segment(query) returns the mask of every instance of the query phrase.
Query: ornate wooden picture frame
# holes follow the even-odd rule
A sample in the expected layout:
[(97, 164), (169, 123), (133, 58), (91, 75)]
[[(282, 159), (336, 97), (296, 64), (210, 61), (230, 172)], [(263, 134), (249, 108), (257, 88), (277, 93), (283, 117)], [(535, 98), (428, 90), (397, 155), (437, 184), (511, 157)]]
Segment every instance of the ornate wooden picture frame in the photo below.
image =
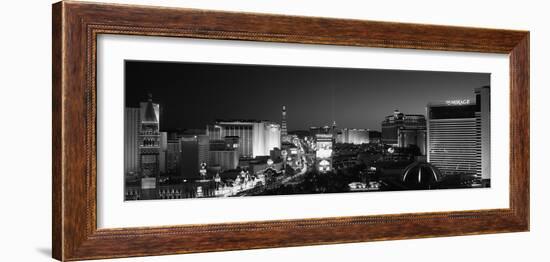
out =
[[(54, 4), (52, 28), (53, 40), (52, 54), (53, 70), (52, 148), (53, 160), (53, 230), (52, 235), (53, 257), (60, 260), (76, 260), (246, 249), (433, 237), (529, 231), (529, 31), (519, 31), (335, 19), (211, 11), (187, 9), (105, 4), (65, 1)], [(285, 220), (258, 222), (164, 226), (160, 227), (101, 229), (97, 228), (96, 135), (96, 43), (99, 34), (110, 34), (255, 41), (409, 49), (476, 52), (508, 54), (510, 61), (510, 155), (509, 208), (468, 211), (420, 213)]]

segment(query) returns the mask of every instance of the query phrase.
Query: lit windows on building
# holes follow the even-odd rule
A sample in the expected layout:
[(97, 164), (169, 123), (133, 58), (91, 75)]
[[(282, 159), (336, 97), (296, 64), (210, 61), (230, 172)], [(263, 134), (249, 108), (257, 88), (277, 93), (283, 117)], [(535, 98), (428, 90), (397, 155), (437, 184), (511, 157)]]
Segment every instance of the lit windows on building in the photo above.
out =
[(318, 134), (315, 136), (316, 142), (315, 146), (316, 150), (316, 164), (318, 171), (323, 172), (327, 172), (332, 170), (332, 165), (333, 143), (333, 134)]
[(267, 121), (242, 121), (219, 121), (212, 125), (207, 125), (207, 134), (211, 140), (222, 140), (226, 137), (238, 137), (238, 150), (240, 158), (253, 158), (259, 156), (269, 156), (272, 149), (281, 147), (281, 128), (279, 124)]
[(393, 115), (386, 116), (382, 124), (381, 142), (384, 144), (400, 147), (418, 147), (422, 155), (426, 155), (426, 119), (424, 115), (405, 114), (395, 110)]
[(141, 122), (140, 117), (140, 108), (125, 108), (124, 125), (124, 175), (135, 174), (140, 173), (140, 164), (139, 160), (140, 156), (140, 150), (139, 146), (140, 142), (140, 126)]
[(427, 129), (428, 127), (428, 161), (439, 169), (443, 175), (461, 175), (465, 177), (473, 177), (482, 184), (488, 185), (490, 178), (490, 88), (488, 86), (475, 89), (476, 99), (469, 99), (449, 100), (437, 103), (430, 103), (427, 108), (428, 122)]
[(140, 128), (139, 132), (140, 162), (140, 171), (142, 176), (147, 177), (158, 177), (160, 172), (160, 165), (159, 161), (160, 145), (159, 118), (159, 105), (152, 102), (151, 96), (148, 101), (140, 103)]
[(289, 142), (290, 141), (287, 130), (287, 119), (286, 106), (283, 105), (282, 107), (281, 126), (281, 141), (285, 142)]
[(236, 169), (238, 165), (239, 161), (239, 154), (238, 150), (239, 146), (239, 137), (235, 136), (227, 136), (222, 140), (210, 140), (209, 165), (215, 168), (219, 168), (220, 171)]
[(201, 177), (199, 171), (201, 164), (205, 163), (208, 164), (210, 156), (210, 143), (208, 135), (185, 135), (180, 138), (180, 148), (181, 152), (180, 157), (180, 174), (182, 177), (192, 179)]
[(339, 143), (346, 143), (359, 145), (362, 144), (375, 143), (379, 143), (381, 134), (377, 131), (368, 130), (368, 129), (347, 128), (343, 128), (337, 135), (336, 142)]
[(398, 135), (399, 129), (418, 130), (426, 130), (426, 120), (424, 115), (410, 115), (399, 112), (399, 110), (395, 110), (393, 114), (385, 117), (385, 118), (381, 125), (382, 129), (381, 142), (385, 144), (391, 145), (398, 146)]

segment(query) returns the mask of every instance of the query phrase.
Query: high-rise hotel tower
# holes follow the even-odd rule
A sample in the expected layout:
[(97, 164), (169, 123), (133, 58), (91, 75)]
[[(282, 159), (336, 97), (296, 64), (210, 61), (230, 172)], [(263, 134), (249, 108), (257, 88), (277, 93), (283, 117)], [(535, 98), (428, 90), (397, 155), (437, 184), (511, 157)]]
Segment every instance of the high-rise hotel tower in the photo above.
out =
[(159, 105), (152, 102), (152, 97), (150, 96), (147, 102), (140, 103), (140, 119), (141, 121), (139, 137), (139, 145), (140, 165), (141, 175), (145, 177), (158, 177), (160, 170), (159, 158), (160, 150), (159, 113)]
[(443, 175), (461, 175), (464, 177), (472, 177), (484, 186), (490, 186), (490, 86), (485, 86), (480, 88), (475, 88), (475, 100), (467, 99), (449, 100), (437, 103), (429, 103), (427, 107), (428, 161), (439, 169)]
[(282, 107), (281, 130), (281, 142), (290, 142), (290, 136), (288, 136), (287, 123), (287, 118), (286, 107), (284, 104)]

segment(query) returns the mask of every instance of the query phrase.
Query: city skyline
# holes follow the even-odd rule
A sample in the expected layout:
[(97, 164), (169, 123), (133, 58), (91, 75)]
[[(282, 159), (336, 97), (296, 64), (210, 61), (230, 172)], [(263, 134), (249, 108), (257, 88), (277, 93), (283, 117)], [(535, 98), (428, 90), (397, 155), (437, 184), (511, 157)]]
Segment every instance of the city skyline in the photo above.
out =
[(125, 76), (125, 149), (124, 169), (125, 183), (124, 200), (197, 198), (383, 191), (490, 187), (490, 74), (470, 73), (281, 66), (126, 61)]
[(143, 61), (125, 61), (125, 101), (126, 107), (138, 107), (139, 103), (147, 99), (148, 94), (152, 94), (154, 101), (161, 104), (162, 112), (160, 119), (162, 130), (188, 129), (202, 129), (219, 119), (247, 119), (281, 121), (281, 106), (285, 106), (288, 113), (286, 121), (289, 131), (306, 130), (311, 126), (331, 125), (334, 120), (339, 127), (379, 130), (384, 116), (389, 115), (396, 109), (409, 114), (425, 114), (425, 109), (428, 102), (456, 99), (472, 99), (473, 88), (490, 84), (490, 73), (478, 73), (419, 71), (364, 69), (252, 65), (191, 63)]

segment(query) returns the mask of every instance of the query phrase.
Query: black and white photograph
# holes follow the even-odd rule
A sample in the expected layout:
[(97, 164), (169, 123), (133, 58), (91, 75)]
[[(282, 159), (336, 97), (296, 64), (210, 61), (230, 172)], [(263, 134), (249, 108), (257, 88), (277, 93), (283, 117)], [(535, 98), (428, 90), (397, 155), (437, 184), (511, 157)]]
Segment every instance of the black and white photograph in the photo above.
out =
[(490, 187), (490, 73), (483, 73), (288, 66), (127, 60), (125, 64), (124, 161), (124, 200), (175, 199), (386, 191), (484, 188)]
[(413, 262), (544, 261), (550, 241), (549, 139), (550, 33), (548, 5), (545, 1), (405, 1), (319, 1), (181, 0), (159, 1), (135, 0), (4, 1), (2, 7), (2, 103), (2, 220), (0, 261), (83, 261), (260, 262), (409, 261)]

